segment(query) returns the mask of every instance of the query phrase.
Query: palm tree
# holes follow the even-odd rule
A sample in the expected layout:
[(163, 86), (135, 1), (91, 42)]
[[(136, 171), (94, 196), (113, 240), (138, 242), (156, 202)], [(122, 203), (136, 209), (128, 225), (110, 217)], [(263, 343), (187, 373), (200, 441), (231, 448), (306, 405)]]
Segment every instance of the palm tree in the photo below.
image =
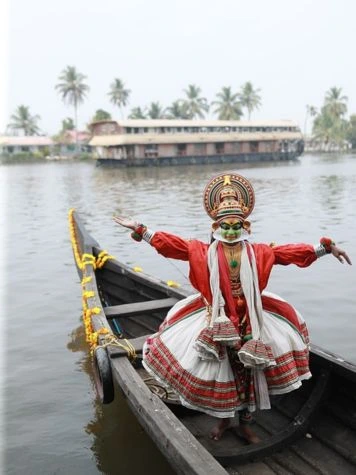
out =
[(131, 109), (131, 111), (128, 117), (130, 119), (144, 119), (148, 118), (146, 116), (145, 110), (138, 106)]
[(315, 117), (318, 113), (318, 112), (317, 108), (311, 105), (306, 105), (306, 114), (304, 126), (304, 136), (306, 136), (307, 132), (307, 125), (308, 117)]
[(61, 95), (64, 102), (74, 106), (76, 139), (76, 147), (78, 147), (78, 108), (79, 104), (83, 103), (87, 93), (89, 90), (89, 86), (84, 83), (86, 76), (76, 70), (75, 66), (67, 66), (61, 73), (59, 77), (60, 82), (55, 87)]
[(204, 113), (208, 112), (209, 106), (205, 97), (200, 96), (201, 92), (201, 88), (195, 85), (191, 84), (184, 91), (187, 97), (184, 102), (187, 110), (187, 114), (189, 119), (193, 119), (198, 117), (200, 118), (204, 118)]
[(246, 108), (248, 112), (248, 120), (250, 120), (251, 114), (254, 109), (258, 109), (261, 105), (261, 98), (259, 94), (260, 89), (254, 89), (254, 88), (251, 82), (247, 81), (246, 83), (242, 85), (241, 90), (239, 94), (240, 101), (242, 106)]
[(110, 100), (114, 105), (118, 106), (121, 112), (122, 120), (123, 118), (123, 108), (128, 104), (131, 91), (125, 88), (124, 82), (120, 78), (115, 78), (113, 83), (110, 86), (110, 92), (107, 94), (110, 96)]
[(9, 128), (14, 131), (18, 130), (22, 130), (25, 136), (34, 135), (39, 135), (40, 131), (39, 127), (38, 127), (37, 123), (40, 119), (39, 115), (31, 116), (28, 106), (21, 105), (16, 108), (14, 115), (13, 113), (10, 118), (13, 121), (7, 125)]
[(149, 107), (147, 114), (150, 119), (161, 119), (165, 118), (165, 112), (164, 110), (159, 103), (160, 102), (152, 102)]
[(188, 109), (187, 104), (185, 101), (179, 100), (175, 100), (166, 110), (168, 119), (189, 119)]
[(221, 91), (216, 94), (218, 100), (211, 103), (217, 106), (213, 113), (218, 113), (218, 120), (239, 120), (242, 115), (243, 115), (240, 102), (238, 100), (239, 94), (233, 94), (230, 87), (223, 87)]
[(327, 108), (329, 113), (336, 118), (339, 118), (346, 114), (347, 108), (346, 102), (347, 102), (349, 97), (342, 95), (342, 88), (333, 87), (326, 93), (325, 97), (324, 104)]

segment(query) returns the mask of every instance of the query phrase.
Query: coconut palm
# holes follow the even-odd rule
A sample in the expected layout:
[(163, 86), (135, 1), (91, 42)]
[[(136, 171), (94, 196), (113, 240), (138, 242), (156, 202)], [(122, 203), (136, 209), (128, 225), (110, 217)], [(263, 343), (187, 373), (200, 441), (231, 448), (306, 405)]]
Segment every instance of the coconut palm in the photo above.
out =
[(306, 105), (306, 113), (304, 127), (304, 134), (306, 137), (307, 131), (307, 122), (309, 117), (315, 117), (318, 113), (318, 112), (317, 108), (311, 105)]
[(346, 114), (347, 110), (347, 106), (346, 101), (347, 103), (349, 97), (342, 95), (342, 88), (332, 87), (325, 95), (324, 105), (328, 108), (328, 112), (334, 117), (339, 118)]
[(221, 91), (216, 94), (217, 100), (212, 102), (212, 106), (213, 105), (217, 106), (213, 113), (219, 114), (218, 115), (219, 120), (238, 120), (243, 114), (241, 109), (241, 105), (238, 99), (239, 95), (237, 93), (233, 94), (230, 87), (223, 87)]
[(120, 78), (115, 78), (113, 82), (110, 86), (110, 90), (108, 94), (111, 102), (115, 105), (119, 107), (121, 114), (122, 119), (124, 118), (123, 113), (123, 108), (128, 104), (131, 91), (125, 88), (124, 82)]
[(344, 119), (335, 117), (327, 106), (324, 106), (321, 110), (320, 115), (319, 113), (314, 122), (313, 129), (313, 136), (317, 139), (321, 140), (326, 145), (331, 144), (335, 144), (339, 146), (344, 145), (348, 128), (348, 122)]
[(186, 99), (184, 101), (187, 113), (189, 119), (200, 118), (204, 118), (204, 113), (208, 112), (209, 106), (205, 97), (200, 96), (201, 92), (201, 88), (195, 85), (189, 84), (187, 89), (183, 90), (186, 95)]
[(74, 106), (76, 140), (77, 145), (78, 119), (78, 108), (79, 104), (83, 103), (87, 93), (89, 90), (89, 86), (83, 82), (86, 78), (86, 76), (76, 70), (75, 66), (67, 66), (60, 74), (59, 78), (60, 82), (55, 87), (61, 95), (64, 102)]
[(165, 112), (161, 105), (160, 106), (159, 102), (152, 102), (149, 106), (149, 108), (147, 114), (150, 119), (161, 119), (165, 118)]
[(189, 119), (189, 117), (187, 103), (181, 100), (175, 100), (166, 110), (168, 119)]
[(131, 109), (131, 111), (128, 117), (130, 119), (144, 119), (148, 118), (146, 116), (145, 110), (138, 106)]
[(259, 94), (260, 89), (254, 89), (254, 88), (251, 82), (247, 81), (246, 83), (242, 85), (241, 90), (239, 94), (240, 101), (242, 106), (246, 108), (248, 113), (248, 120), (250, 120), (251, 114), (253, 110), (258, 109), (261, 105), (261, 98)]
[(14, 115), (13, 113), (10, 118), (12, 122), (8, 123), (8, 128), (13, 131), (22, 130), (24, 135), (28, 136), (31, 135), (39, 135), (40, 131), (39, 127), (38, 127), (37, 123), (40, 119), (40, 115), (31, 115), (28, 106), (21, 105), (16, 108)]

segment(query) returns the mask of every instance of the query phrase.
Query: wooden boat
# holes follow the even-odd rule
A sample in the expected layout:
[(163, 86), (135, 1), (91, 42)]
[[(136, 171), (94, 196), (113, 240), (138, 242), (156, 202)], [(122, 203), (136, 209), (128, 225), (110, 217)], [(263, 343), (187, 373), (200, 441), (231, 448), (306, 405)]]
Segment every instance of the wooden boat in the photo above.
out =
[(214, 423), (212, 418), (202, 413), (186, 409), (178, 403), (173, 393), (169, 393), (150, 377), (142, 367), (142, 346), (147, 336), (155, 332), (171, 306), (180, 299), (186, 297), (186, 292), (168, 285), (141, 272), (136, 272), (107, 254), (88, 233), (75, 211), (71, 210), (69, 215), (71, 235), (75, 259), (83, 289), (83, 307), (87, 338), (91, 345), (97, 382), (98, 395), (103, 403), (111, 403), (114, 398), (114, 378), (125, 395), (134, 413), (143, 427), (169, 461), (176, 472), (182, 474), (304, 474), (356, 474), (356, 365), (315, 346), (311, 348), (311, 368), (314, 378), (303, 383), (302, 388), (289, 394), (272, 398), (272, 410), (256, 412), (254, 430), (260, 437), (262, 442), (248, 446), (239, 435), (238, 425), (232, 425), (218, 442), (210, 440), (209, 433)]

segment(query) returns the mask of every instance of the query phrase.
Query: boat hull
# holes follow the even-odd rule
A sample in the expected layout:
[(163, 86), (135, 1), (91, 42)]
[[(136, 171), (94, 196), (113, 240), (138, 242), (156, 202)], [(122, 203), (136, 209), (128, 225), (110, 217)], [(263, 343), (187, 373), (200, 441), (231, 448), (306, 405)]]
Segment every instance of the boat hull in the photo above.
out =
[(254, 153), (230, 155), (213, 155), (195, 156), (191, 155), (179, 156), (171, 156), (151, 158), (128, 158), (124, 159), (102, 158), (97, 158), (97, 165), (101, 166), (120, 167), (147, 167), (168, 166), (191, 165), (219, 164), (240, 163), (253, 163), (264, 162), (287, 161), (296, 161), (301, 154), (297, 152), (284, 152), (282, 153)]

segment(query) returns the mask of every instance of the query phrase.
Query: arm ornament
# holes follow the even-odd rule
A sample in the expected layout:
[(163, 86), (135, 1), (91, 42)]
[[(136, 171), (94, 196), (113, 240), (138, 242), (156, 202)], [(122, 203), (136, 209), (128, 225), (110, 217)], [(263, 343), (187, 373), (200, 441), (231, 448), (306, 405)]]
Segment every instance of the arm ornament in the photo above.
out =
[(146, 226), (142, 224), (138, 224), (134, 230), (131, 234), (131, 236), (134, 240), (138, 242), (142, 241), (143, 235), (147, 230), (147, 228)]
[(322, 237), (320, 240), (320, 243), (325, 249), (328, 254), (332, 252), (331, 246), (336, 244), (332, 240), (332, 239), (326, 237)]
[(314, 245), (315, 252), (318, 258), (331, 253), (331, 246), (336, 244), (331, 240), (332, 239), (326, 237), (322, 237), (319, 244), (315, 246)]

